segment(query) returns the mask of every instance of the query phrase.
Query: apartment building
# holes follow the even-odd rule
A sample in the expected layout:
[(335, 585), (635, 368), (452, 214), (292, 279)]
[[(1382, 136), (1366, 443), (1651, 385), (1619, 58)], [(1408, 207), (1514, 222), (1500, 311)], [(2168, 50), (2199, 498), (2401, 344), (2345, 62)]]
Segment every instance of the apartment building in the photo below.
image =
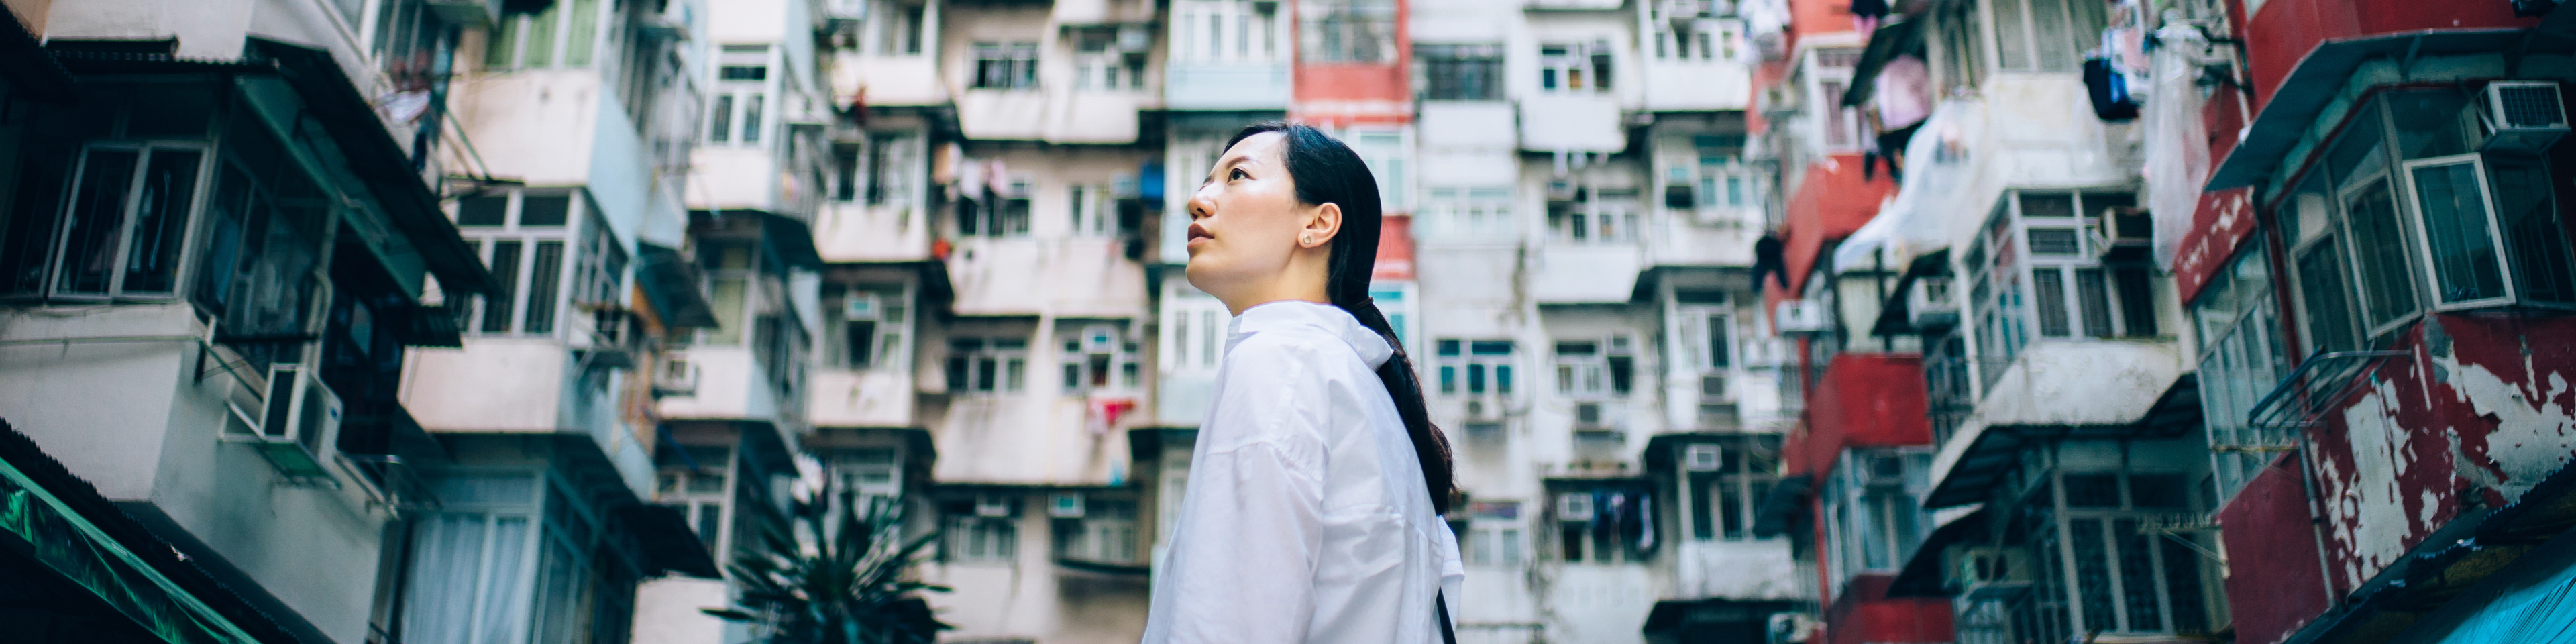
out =
[[(1800, 119), (1866, 123), (1878, 157), (1901, 158), (1897, 190), (1853, 230), (1825, 226), (1820, 246), (1790, 234), (1788, 264), (1806, 262), (1779, 313), (1784, 332), (1802, 328), (1820, 376), (1793, 451), (1808, 452), (1811, 499), (1773, 499), (1781, 528), (1817, 543), (1818, 583), (1843, 595), (1818, 607), (1822, 641), (2012, 642), (2065, 640), (2299, 642), (2547, 641), (2533, 626), (2565, 620), (2551, 602), (2569, 588), (2561, 478), (2572, 451), (2557, 434), (2570, 410), (2535, 384), (2564, 369), (2546, 340), (2564, 320), (2555, 295), (2568, 282), (2566, 215), (2555, 199), (2565, 77), (2530, 63), (2566, 52), (2554, 7), (2533, 3), (2181, 2), (1990, 1), (1923, 4), (1851, 21), (1867, 32), (1839, 99), (1779, 109)], [(1912, 383), (1927, 422), (1823, 412)]]

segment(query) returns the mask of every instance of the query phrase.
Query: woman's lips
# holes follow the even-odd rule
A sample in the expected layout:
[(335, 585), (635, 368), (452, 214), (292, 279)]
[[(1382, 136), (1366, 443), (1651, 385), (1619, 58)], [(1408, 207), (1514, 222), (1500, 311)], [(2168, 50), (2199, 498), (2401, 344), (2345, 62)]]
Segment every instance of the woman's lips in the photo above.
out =
[(1187, 245), (1195, 245), (1202, 240), (1212, 240), (1213, 236), (1204, 227), (1196, 223), (1192, 223), (1187, 229)]

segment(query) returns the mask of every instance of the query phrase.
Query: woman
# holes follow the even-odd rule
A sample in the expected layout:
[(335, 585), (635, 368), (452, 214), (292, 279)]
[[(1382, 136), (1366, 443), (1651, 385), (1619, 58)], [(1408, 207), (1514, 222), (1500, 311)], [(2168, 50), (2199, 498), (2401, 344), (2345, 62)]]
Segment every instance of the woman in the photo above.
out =
[(1306, 125), (1267, 121), (1238, 132), (1189, 203), (1187, 276), (1193, 285), (1223, 301), (1234, 315), (1210, 413), (1198, 434), (1176, 529), (1153, 593), (1145, 644), (1210, 644), (1322, 642), (1432, 644), (1454, 641), (1445, 597), (1456, 598), (1463, 575), (1454, 537), (1441, 517), (1453, 483), (1447, 443), (1428, 421), (1419, 382), (1390, 325), (1367, 296), (1382, 220), (1376, 184), (1360, 158), (1342, 143)]

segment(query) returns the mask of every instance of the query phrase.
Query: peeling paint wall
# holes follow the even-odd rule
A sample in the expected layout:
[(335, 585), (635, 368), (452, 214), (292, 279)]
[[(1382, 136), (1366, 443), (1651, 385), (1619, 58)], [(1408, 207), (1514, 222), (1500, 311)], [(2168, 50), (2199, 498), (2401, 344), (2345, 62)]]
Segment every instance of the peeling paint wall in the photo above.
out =
[(2406, 334), (2397, 346), (2412, 356), (2386, 360), (2364, 375), (2368, 382), (2350, 397), (2337, 402), (2311, 437), (2317, 448), (2318, 484), (2325, 503), (2328, 567), (2336, 574), (2338, 591), (2348, 591), (2374, 576), (2445, 524), (2470, 510), (2513, 503), (2542, 477), (2567, 465), (2576, 451), (2576, 349), (2561, 340), (2576, 336), (2576, 319), (2557, 317), (2503, 317), (2476, 315), (2433, 315)]

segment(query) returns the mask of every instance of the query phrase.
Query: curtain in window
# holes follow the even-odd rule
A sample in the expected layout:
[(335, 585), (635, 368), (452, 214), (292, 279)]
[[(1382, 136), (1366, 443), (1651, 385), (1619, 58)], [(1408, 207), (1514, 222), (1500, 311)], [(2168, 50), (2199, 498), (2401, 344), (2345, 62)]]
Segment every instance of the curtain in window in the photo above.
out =
[(411, 564), (407, 573), (402, 642), (449, 642), (459, 644), (520, 644), (526, 633), (527, 608), (524, 567), (528, 518), (476, 513), (443, 513), (428, 515), (417, 524)]

